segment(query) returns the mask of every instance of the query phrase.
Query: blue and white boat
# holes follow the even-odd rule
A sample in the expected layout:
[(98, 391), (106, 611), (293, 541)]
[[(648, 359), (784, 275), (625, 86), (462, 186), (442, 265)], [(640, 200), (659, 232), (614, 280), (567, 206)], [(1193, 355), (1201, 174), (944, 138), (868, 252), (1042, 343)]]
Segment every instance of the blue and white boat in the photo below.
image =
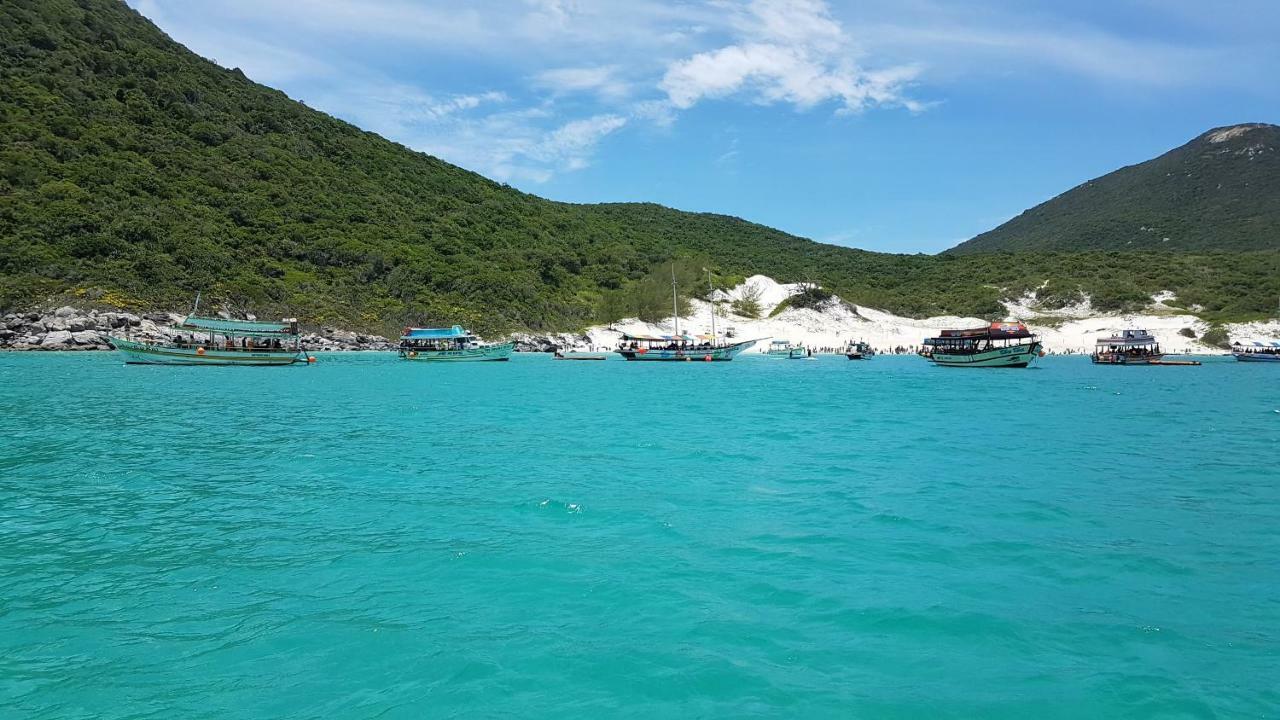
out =
[(811, 352), (803, 346), (798, 344), (794, 344), (787, 340), (772, 340), (765, 354), (771, 357), (789, 359), (806, 359), (811, 356)]
[(401, 359), (413, 361), (508, 361), (514, 349), (514, 343), (486, 343), (460, 326), (456, 325), (449, 328), (419, 328), (405, 327), (397, 350)]
[(1255, 340), (1247, 343), (1235, 342), (1232, 347), (1232, 354), (1238, 362), (1270, 362), (1275, 363), (1280, 362), (1280, 342), (1274, 341), (1259, 341)]

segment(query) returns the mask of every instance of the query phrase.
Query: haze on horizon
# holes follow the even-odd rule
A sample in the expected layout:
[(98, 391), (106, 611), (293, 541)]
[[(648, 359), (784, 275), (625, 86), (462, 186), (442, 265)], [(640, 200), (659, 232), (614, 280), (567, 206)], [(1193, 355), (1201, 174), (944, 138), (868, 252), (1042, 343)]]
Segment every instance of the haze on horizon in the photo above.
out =
[(814, 0), (580, 0), (477, 0), (468, 4), (399, 0), (296, 0), (127, 0), (132, 6), (190, 49), (341, 119), (531, 193), (569, 202), (642, 201), (737, 216), (820, 241), (890, 252), (935, 252), (954, 245), (1090, 178), (1154, 157), (1215, 126), (1277, 121), (1280, 108), (1280, 3), (1242, 0), (1209, 9), (1193, 0), (1126, 0), (1064, 4), (1043, 0), (869, 0), (857, 3)]

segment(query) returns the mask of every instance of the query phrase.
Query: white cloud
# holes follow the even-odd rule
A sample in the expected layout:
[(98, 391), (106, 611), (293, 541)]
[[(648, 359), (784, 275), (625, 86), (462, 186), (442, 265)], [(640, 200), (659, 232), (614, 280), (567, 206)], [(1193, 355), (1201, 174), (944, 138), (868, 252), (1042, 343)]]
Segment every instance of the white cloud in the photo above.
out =
[(586, 166), (586, 157), (603, 138), (626, 125), (627, 119), (617, 115), (604, 114), (566, 123), (547, 135), (527, 153), (531, 157), (545, 162), (562, 163), (574, 170)]
[(557, 94), (562, 95), (576, 93), (593, 93), (606, 100), (619, 100), (628, 96), (633, 90), (627, 82), (618, 77), (618, 68), (615, 64), (592, 67), (573, 67), (549, 69), (538, 73), (533, 77), (536, 86), (548, 89)]
[(474, 118), (460, 118), (456, 121), (420, 127), (411, 136), (409, 145), (467, 167), (480, 170), (500, 181), (528, 181), (542, 184), (558, 173), (580, 170), (588, 166), (599, 143), (627, 124), (627, 118), (612, 114), (602, 114), (548, 126), (548, 121), (554, 121), (554, 113), (546, 108), (529, 108), (524, 110), (496, 113)]
[(905, 65), (867, 72), (856, 63), (853, 41), (831, 16), (825, 3), (815, 0), (755, 0), (733, 17), (736, 43), (699, 53), (670, 64), (659, 85), (675, 108), (688, 109), (702, 100), (746, 94), (759, 103), (789, 103), (802, 110), (830, 100), (840, 102), (844, 111), (855, 112), (877, 105), (923, 109), (923, 105), (906, 97), (903, 88), (919, 74), (919, 68)]
[[(891, 106), (918, 112), (927, 107), (916, 95), (964, 86), (962, 81), (1002, 82), (1007, 74), (1053, 70), (1050, 82), (1066, 76), (1134, 86), (1170, 88), (1197, 83), (1231, 83), (1273, 89), (1263, 76), (1276, 56), (1270, 26), (1262, 20), (1245, 28), (1225, 17), (1207, 18), (1196, 0), (1115, 0), (1150, 15), (1152, 7), (1170, 8), (1159, 17), (1188, 31), (1167, 33), (1106, 25), (1096, 12), (1051, 0), (861, 0), (851, 3), (798, 0), (438, 0), (128, 0), (183, 44), (312, 105), (415, 148), (497, 178), (538, 182), (588, 166), (596, 149), (630, 126), (673, 126), (683, 111), (713, 99), (850, 113)], [(1248, 17), (1276, 17), (1270, 0), (1239, 0), (1253, 5)], [(1250, 43), (1230, 50), (1233, 37), (1246, 37)]]

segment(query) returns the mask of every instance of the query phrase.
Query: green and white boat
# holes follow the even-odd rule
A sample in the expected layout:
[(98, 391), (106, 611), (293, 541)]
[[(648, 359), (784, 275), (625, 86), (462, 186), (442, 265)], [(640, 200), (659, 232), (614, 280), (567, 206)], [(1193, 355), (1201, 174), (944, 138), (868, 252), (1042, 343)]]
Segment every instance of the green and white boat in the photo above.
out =
[(508, 361), (514, 349), (514, 343), (485, 343), (457, 324), (449, 328), (404, 328), (398, 349), (400, 359), (415, 361), (446, 361), (450, 362), (473, 361)]
[(1022, 322), (1004, 323), (997, 322), (981, 328), (958, 330), (944, 330), (939, 337), (926, 339), (921, 355), (940, 366), (951, 367), (995, 368), (1025, 368), (1044, 354), (1038, 338)]
[(109, 338), (111, 345), (124, 356), (126, 364), (201, 365), (285, 365), (314, 363), (315, 359), (301, 346), (297, 320), (289, 319), (276, 323), (192, 316), (187, 317), (176, 329), (181, 334), (175, 339), (162, 342), (113, 337)]

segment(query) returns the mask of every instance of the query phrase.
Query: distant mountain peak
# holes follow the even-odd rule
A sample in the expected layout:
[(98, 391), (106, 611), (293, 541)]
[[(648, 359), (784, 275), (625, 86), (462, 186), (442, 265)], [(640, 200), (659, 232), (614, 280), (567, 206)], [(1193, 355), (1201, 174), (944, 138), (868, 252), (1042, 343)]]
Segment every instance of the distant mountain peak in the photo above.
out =
[(1209, 143), (1221, 143), (1250, 134), (1254, 131), (1267, 129), (1280, 130), (1280, 126), (1263, 123), (1249, 123), (1217, 128), (1209, 131), (1203, 136)]
[(1244, 123), (1210, 129), (1187, 143), (1153, 159), (1089, 180), (948, 251), (955, 253), (1022, 251), (1072, 252), (1094, 250), (1191, 251), (1280, 250), (1280, 124)]

